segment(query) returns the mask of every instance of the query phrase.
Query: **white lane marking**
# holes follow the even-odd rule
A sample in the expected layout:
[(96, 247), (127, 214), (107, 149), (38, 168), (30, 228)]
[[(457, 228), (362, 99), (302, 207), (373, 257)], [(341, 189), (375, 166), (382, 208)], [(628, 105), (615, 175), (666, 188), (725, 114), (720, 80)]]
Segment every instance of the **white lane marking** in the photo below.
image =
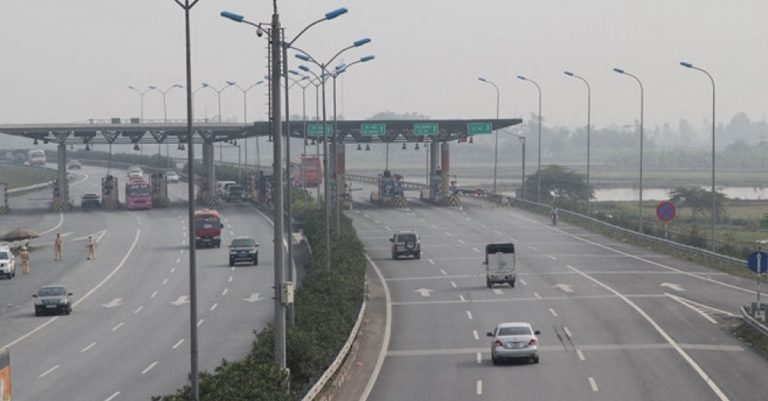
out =
[(503, 235), (503, 233), (498, 230), (494, 230), (494, 233), (498, 235)]
[(162, 285), (166, 285), (168, 281), (168, 278), (165, 278), (162, 283)]
[(181, 339), (177, 341), (178, 342), (174, 344), (172, 348), (173, 349), (175, 350), (176, 349), (186, 340), (183, 339)]
[(444, 269), (440, 269), (441, 274), (446, 275), (447, 275), (447, 273)]
[(234, 230), (233, 232), (231, 229), (230, 234), (234, 236)]
[(473, 330), (473, 336), (475, 340), (479, 340), (479, 336), (477, 330)]
[(476, 383), (476, 394), (481, 396), (483, 388), (483, 384), (482, 380), (477, 380)]
[(182, 245), (186, 245), (186, 240), (182, 240)]
[(235, 271), (235, 266), (232, 266), (231, 269), (231, 271)]
[(428, 261), (429, 263), (434, 265), (436, 264), (434, 260), (430, 258), (429, 260), (428, 258)]
[(669, 293), (665, 293), (665, 295), (679, 303), (695, 312), (710, 322), (717, 325), (717, 321), (712, 318), (706, 314), (704, 312), (682, 300), (680, 298)]
[(538, 248), (534, 247), (536, 246), (529, 245), (528, 248), (535, 251), (538, 251)]
[(478, 364), (482, 364), (482, 359), (481, 352), (477, 352), (476, 355), (476, 363)]
[(526, 286), (528, 285), (526, 281), (522, 279), (519, 280), (522, 285)]
[(439, 229), (437, 228), (439, 227), (434, 224), (433, 224), (430, 226), (434, 229)]
[(230, 275), (228, 278), (228, 282), (230, 282), (230, 284), (233, 280), (233, 276)]
[(450, 232), (446, 231), (443, 233), (447, 236), (452, 236), (452, 234)]
[(217, 308), (218, 304), (219, 303), (215, 303), (210, 307), (210, 311), (214, 311)]
[(117, 396), (121, 394), (120, 392), (115, 392), (109, 397), (104, 400), (105, 401), (111, 401), (117, 397)]
[(373, 268), (378, 278), (383, 285), (386, 304), (385, 327), (381, 348), (374, 369), (359, 400), (366, 401), (372, 390), (381, 370), (385, 358), (390, 344), (392, 307), (389, 287), (382, 274), (379, 268), (373, 261), (367, 253), (364, 255)]
[(375, 219), (374, 222), (377, 224), (381, 224), (381, 222), (380, 221)]
[(542, 297), (536, 292), (533, 293), (536, 298), (538, 299), (542, 299)]
[(155, 298), (158, 293), (158, 291), (154, 291), (151, 295), (150, 298)]
[(52, 232), (60, 228), (63, 223), (64, 217), (63, 213), (59, 213), (59, 222), (53, 227), (40, 233), (40, 235), (44, 235)]
[(572, 334), (568, 328), (569, 327), (564, 326), (563, 329), (565, 333), (569, 338), (573, 338)]
[(123, 322), (121, 322), (115, 326), (110, 330), (113, 332), (114, 332), (119, 329), (126, 323)]
[(200, 319), (197, 323), (197, 327), (200, 327), (204, 321), (204, 319)]
[(184, 249), (181, 249), (179, 253), (180, 253), (180, 255), (184, 253)]
[(466, 311), (467, 316), (469, 320), (473, 320), (473, 316), (471, 312), (472, 311)]
[(477, 253), (480, 253), (480, 250), (475, 247), (472, 247), (472, 250)]
[(557, 259), (555, 256), (551, 255), (547, 255), (548, 258), (554, 261), (558, 260)]
[(225, 296), (228, 292), (228, 288), (225, 288), (222, 293), (222, 296)]
[(174, 267), (170, 269), (170, 274), (171, 274), (175, 273), (176, 269), (175, 267)]
[(133, 313), (136, 314), (140, 313), (143, 309), (143, 306), (140, 306), (134, 310)]
[(585, 361), (585, 357), (583, 353), (580, 349), (578, 349), (576, 350), (578, 358), (582, 361)]
[(599, 390), (596, 382), (594, 378), (593, 377), (589, 377), (588, 379), (593, 392), (598, 392)]
[(370, 214), (364, 213), (364, 215), (366, 218), (370, 218), (372, 216), (368, 215)]
[(553, 308), (549, 308), (549, 310), (553, 316), (553, 317), (557, 317), (558, 315), (554, 309)]
[(483, 228), (487, 228), (487, 227), (484, 223), (480, 223), (480, 226)]
[(387, 231), (391, 231), (391, 228), (389, 226), (385, 226), (385, 228)]
[(179, 264), (181, 260), (181, 258), (179, 257), (177, 257), (175, 263)]
[(498, 289), (494, 288), (492, 291), (495, 293), (493, 294), (500, 295), (504, 295), (503, 291), (502, 289)]
[(646, 312), (631, 300), (611, 287), (577, 269), (570, 267), (574, 271), (617, 296), (634, 309), (644, 318), (693, 369), (711, 389), (718, 398), (722, 401), (729, 401), (729, 399), (693, 358), (684, 350), (680, 346), (672, 337), (667, 334), (665, 330), (658, 325)]
[(460, 293), (459, 297), (461, 301), (462, 302), (466, 302), (465, 297), (461, 294)]
[(451, 281), (451, 284), (453, 288), (457, 288), (457, 284), (453, 281)]
[(460, 239), (458, 239), (458, 243), (459, 242), (462, 244), (466, 244), (466, 242), (464, 240)]
[(88, 351), (94, 347), (97, 343), (95, 342), (92, 343), (80, 350), (82, 351), (79, 352), (83, 353)]
[(40, 378), (44, 377), (54, 371), (60, 367), (60, 365), (56, 365), (51, 368), (45, 371), (38, 376)]
[(141, 374), (143, 375), (150, 371), (150, 370), (156, 366), (158, 362), (156, 361), (152, 363), (143, 370), (142, 370)]

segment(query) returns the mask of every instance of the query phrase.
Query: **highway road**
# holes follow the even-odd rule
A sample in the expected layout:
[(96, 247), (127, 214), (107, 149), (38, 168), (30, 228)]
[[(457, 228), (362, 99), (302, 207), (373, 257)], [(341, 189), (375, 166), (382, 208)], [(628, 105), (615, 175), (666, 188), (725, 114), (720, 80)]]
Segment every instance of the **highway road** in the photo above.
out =
[[(369, 401), (448, 400), (698, 400), (764, 400), (768, 390), (768, 363), (728, 333), (722, 322), (754, 299), (754, 283), (687, 262), (609, 239), (565, 223), (553, 228), (545, 217), (515, 209), (497, 208), (479, 201), (466, 200), (463, 209), (432, 208), (410, 198), (410, 208), (398, 210), (366, 207), (349, 212), (372, 260), (386, 282), (391, 310), (389, 341), (376, 381), (371, 383)], [(541, 331), (541, 364), (514, 363), (494, 367), (490, 359), (490, 341), (484, 334), (502, 321), (527, 321)], [(517, 245), (519, 280), (515, 289), (507, 286), (488, 289), (485, 285), (482, 251), (487, 243), (511, 241)], [(422, 235), (422, 259), (391, 260), (388, 238), (399, 229), (414, 229)]]
[[(0, 280), (0, 346), (11, 349), (14, 401), (62, 400), (62, 393), (70, 400), (138, 400), (172, 392), (187, 382), (189, 369), (189, 302), (186, 206), (143, 211), (91, 212), (76, 211), (60, 215), (41, 211), (51, 191), (42, 191), (13, 199), (17, 213), (0, 218), (1, 228), (30, 227), (45, 234), (33, 241), (32, 270), (30, 275), (17, 274), (14, 280)], [(213, 370), (224, 359), (239, 359), (247, 353), (254, 338), (253, 331), (263, 328), (272, 318), (272, 227), (268, 221), (247, 204), (230, 204), (223, 207), (225, 229), (222, 248), (197, 250), (200, 369)], [(65, 284), (74, 294), (74, 311), (70, 316), (34, 317), (31, 296), (40, 285)], [(226, 245), (233, 236), (251, 236), (261, 243), (259, 266), (228, 266)], [(86, 167), (76, 174), (71, 196), (76, 199), (84, 192), (98, 192), (99, 181), (106, 169)], [(53, 262), (51, 239), (56, 231), (65, 237), (64, 262)], [(85, 241), (89, 234), (99, 239), (95, 261), (87, 261)], [(185, 199), (186, 184), (172, 184), (169, 189), (172, 199)]]

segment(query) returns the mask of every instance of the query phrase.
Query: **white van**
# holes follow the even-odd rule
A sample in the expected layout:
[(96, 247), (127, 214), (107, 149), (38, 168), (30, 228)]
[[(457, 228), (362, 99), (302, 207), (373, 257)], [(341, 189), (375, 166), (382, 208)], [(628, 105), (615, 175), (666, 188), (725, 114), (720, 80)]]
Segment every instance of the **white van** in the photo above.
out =
[(8, 246), (0, 246), (0, 276), (4, 276), (10, 279), (14, 277), (16, 272), (15, 265), (15, 258), (13, 254)]
[(226, 195), (226, 190), (227, 186), (237, 183), (234, 181), (217, 181), (216, 184), (215, 188), (215, 192), (218, 196), (223, 197)]

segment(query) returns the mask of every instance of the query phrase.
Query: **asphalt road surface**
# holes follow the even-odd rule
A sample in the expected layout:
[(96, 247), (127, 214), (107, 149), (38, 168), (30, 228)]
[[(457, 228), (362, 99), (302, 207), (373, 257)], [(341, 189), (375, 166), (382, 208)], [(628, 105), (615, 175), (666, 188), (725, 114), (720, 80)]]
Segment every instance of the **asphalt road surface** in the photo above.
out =
[[(433, 208), (410, 198), (410, 209), (364, 208), (349, 212), (370, 256), (387, 283), (391, 313), (390, 340), (376, 381), (371, 383), (369, 401), (445, 400), (625, 400), (765, 400), (768, 393), (768, 363), (727, 332), (721, 323), (754, 299), (754, 283), (671, 257), (626, 244), (562, 223), (553, 228), (547, 218), (516, 209), (495, 208), (483, 202), (466, 200), (463, 209)], [(485, 336), (498, 322), (527, 321), (540, 331), (540, 364), (514, 363), (495, 366), (490, 361), (490, 340)], [(487, 243), (510, 241), (517, 245), (518, 281), (516, 287), (502, 286), (486, 289), (482, 253)], [(422, 259), (391, 260), (389, 238), (395, 230), (418, 230), (422, 240)]]
[[(0, 281), (0, 346), (11, 350), (14, 400), (148, 400), (150, 396), (170, 393), (187, 382), (190, 368), (187, 209), (183, 206), (142, 211), (76, 211), (61, 215), (43, 212), (51, 191), (40, 191), (13, 200), (15, 213), (1, 218), (2, 229), (28, 226), (44, 234), (32, 241), (31, 274), (22, 276), (20, 265), (15, 279)], [(273, 278), (272, 225), (248, 204), (228, 204), (221, 208), (225, 226), (220, 249), (201, 249), (197, 251), (199, 349), (201, 370), (213, 370), (224, 359), (239, 359), (247, 353), (254, 338), (253, 331), (263, 328), (273, 317), (271, 298)], [(74, 310), (70, 316), (35, 317), (31, 295), (42, 285), (63, 284), (74, 293)], [(229, 268), (226, 246), (234, 236), (251, 236), (261, 243), (259, 266), (241, 265)], [(71, 196), (77, 200), (82, 193), (98, 191), (100, 178), (107, 170), (86, 166), (76, 174)], [(52, 241), (55, 232), (61, 232), (65, 240), (62, 262), (53, 262)], [(95, 261), (86, 261), (86, 239), (89, 234), (98, 239)], [(172, 200), (186, 199), (186, 183), (169, 185)]]

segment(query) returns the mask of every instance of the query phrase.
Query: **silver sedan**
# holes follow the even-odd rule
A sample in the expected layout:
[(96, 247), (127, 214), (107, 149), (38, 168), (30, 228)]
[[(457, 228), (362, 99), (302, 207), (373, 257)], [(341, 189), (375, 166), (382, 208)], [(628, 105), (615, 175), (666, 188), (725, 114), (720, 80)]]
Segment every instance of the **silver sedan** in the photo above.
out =
[(539, 353), (538, 347), (539, 343), (537, 335), (541, 335), (539, 330), (534, 331), (531, 325), (525, 322), (509, 322), (499, 324), (495, 327), (493, 332), (488, 332), (487, 336), (492, 337), (491, 346), (491, 354), (494, 365), (505, 359), (522, 358), (528, 359), (534, 363), (539, 363)]

